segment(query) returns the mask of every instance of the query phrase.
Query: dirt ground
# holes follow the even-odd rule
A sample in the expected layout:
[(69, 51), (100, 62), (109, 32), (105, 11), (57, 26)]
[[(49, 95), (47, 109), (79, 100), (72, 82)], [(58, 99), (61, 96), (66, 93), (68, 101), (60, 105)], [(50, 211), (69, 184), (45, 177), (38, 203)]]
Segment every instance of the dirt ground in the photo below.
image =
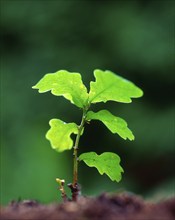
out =
[(115, 195), (103, 194), (97, 197), (80, 197), (77, 202), (67, 202), (59, 204), (53, 204), (45, 205), (41, 204), (36, 201), (26, 200), (19, 202), (12, 201), (8, 206), (4, 207), (1, 206), (1, 210), (0, 219), (3, 220), (175, 220), (175, 198), (168, 199), (168, 200), (157, 203), (146, 202), (141, 198), (137, 196), (125, 193), (126, 194), (119, 194)]

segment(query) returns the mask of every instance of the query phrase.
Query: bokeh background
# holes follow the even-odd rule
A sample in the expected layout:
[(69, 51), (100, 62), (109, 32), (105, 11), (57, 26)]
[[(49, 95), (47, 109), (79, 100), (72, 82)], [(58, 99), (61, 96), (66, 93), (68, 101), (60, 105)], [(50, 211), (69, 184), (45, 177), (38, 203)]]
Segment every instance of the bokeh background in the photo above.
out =
[(44, 74), (62, 69), (81, 73), (85, 84), (89, 87), (89, 81), (94, 80), (93, 70), (97, 68), (110, 70), (134, 82), (144, 90), (144, 97), (140, 99), (134, 99), (132, 104), (125, 104), (109, 102), (105, 104), (95, 104), (94, 111), (105, 107), (114, 114), (124, 118), (137, 138), (132, 142), (123, 140), (119, 137), (110, 133), (100, 122), (95, 121), (86, 126), (85, 132), (80, 144), (80, 152), (95, 151), (99, 153), (111, 151), (120, 155), (125, 172), (120, 183), (113, 182), (106, 176), (100, 176), (95, 168), (89, 168), (82, 162), (79, 167), (79, 181), (82, 186), (83, 195), (97, 195), (102, 192), (119, 192), (124, 190), (141, 195), (145, 198), (156, 200), (173, 196), (174, 192), (174, 148), (175, 144), (174, 127), (174, 107), (173, 88), (175, 79), (173, 74), (174, 68), (174, 27), (175, 9), (174, 1), (94, 1), (26, 0), (22, 1), (14, 0), (2, 0), (1, 5), (1, 29), (2, 39), (1, 52), (2, 56), (1, 61), (1, 176), (0, 183), (1, 191), (0, 196), (1, 204), (6, 204), (15, 199), (36, 199), (45, 203), (60, 200), (60, 196), (57, 190), (56, 177), (64, 178), (68, 184), (72, 179), (72, 151), (66, 151), (60, 154), (51, 149), (49, 142), (45, 138), (45, 133), (49, 128), (48, 121), (52, 118), (59, 118), (67, 122), (79, 122), (81, 111), (62, 97), (55, 97), (49, 93), (41, 94), (31, 88)]

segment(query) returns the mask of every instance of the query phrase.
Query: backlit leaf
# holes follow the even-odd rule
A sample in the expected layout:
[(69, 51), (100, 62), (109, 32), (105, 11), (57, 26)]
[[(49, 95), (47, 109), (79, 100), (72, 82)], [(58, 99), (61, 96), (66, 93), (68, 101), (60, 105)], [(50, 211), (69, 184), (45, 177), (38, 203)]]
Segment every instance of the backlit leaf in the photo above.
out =
[(109, 152), (102, 153), (101, 155), (96, 154), (95, 152), (87, 152), (89, 153), (84, 153), (79, 156), (79, 160), (82, 161), (83, 161), (90, 167), (95, 167), (99, 172), (102, 176), (104, 173), (113, 181), (117, 181), (118, 183), (121, 179), (121, 173), (124, 172), (122, 167), (120, 165), (120, 158), (117, 154)]
[(78, 132), (78, 126), (74, 123), (66, 123), (58, 119), (51, 119), (49, 123), (51, 127), (49, 131), (47, 132), (46, 137), (50, 142), (52, 148), (59, 152), (63, 152), (62, 151), (71, 149), (73, 146), (73, 141), (70, 136), (71, 136), (72, 133), (77, 134)]
[(94, 71), (94, 75), (96, 80), (95, 82), (91, 82), (90, 84), (89, 103), (105, 102), (110, 100), (119, 102), (128, 103), (132, 102), (131, 98), (137, 98), (142, 96), (143, 94), (142, 90), (135, 85), (131, 82), (117, 75), (110, 71), (106, 71), (98, 70), (98, 69)]
[(72, 73), (65, 70), (61, 70), (54, 73), (49, 73), (44, 76), (36, 85), (31, 88), (35, 89), (39, 89), (39, 93), (43, 93), (49, 91), (51, 91), (52, 94), (56, 96), (63, 96), (67, 99), (72, 103), (81, 108), (83, 108), (86, 104), (88, 97), (87, 89), (86, 88), (82, 81), (81, 76), (79, 73)]
[(103, 123), (104, 123), (107, 128), (113, 133), (116, 133), (121, 137), (126, 140), (128, 138), (130, 140), (134, 140), (134, 135), (133, 135), (131, 130), (127, 127), (127, 124), (125, 120), (119, 117), (117, 117), (112, 114), (107, 110), (102, 110), (98, 112), (89, 111), (87, 114), (87, 118), (86, 119), (87, 121), (94, 120), (99, 120)]

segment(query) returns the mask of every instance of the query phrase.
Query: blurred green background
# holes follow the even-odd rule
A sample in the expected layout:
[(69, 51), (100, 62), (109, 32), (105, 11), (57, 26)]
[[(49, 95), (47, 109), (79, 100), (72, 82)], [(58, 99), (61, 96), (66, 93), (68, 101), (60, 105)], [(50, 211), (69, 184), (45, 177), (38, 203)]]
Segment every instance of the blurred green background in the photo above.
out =
[[(80, 152), (95, 151), (99, 153), (111, 151), (120, 155), (125, 172), (120, 183), (113, 182), (106, 176), (100, 176), (94, 168), (89, 168), (83, 162), (79, 167), (79, 181), (82, 186), (83, 195), (97, 195), (102, 192), (116, 192), (124, 190), (139, 194), (147, 198), (166, 198), (174, 194), (174, 148), (175, 144), (174, 127), (174, 111), (173, 88), (175, 79), (173, 74), (174, 68), (174, 26), (175, 9), (174, 1), (65, 1), (57, 0), (32, 1), (2, 0), (1, 5), (1, 28), (2, 40), (1, 51), (2, 55), (1, 62), (1, 176), (0, 183), (1, 191), (0, 198), (2, 204), (6, 204), (13, 199), (36, 199), (45, 203), (60, 200), (60, 196), (57, 190), (56, 177), (64, 178), (68, 184), (72, 179), (72, 151), (66, 151), (60, 154), (51, 149), (49, 142), (45, 138), (45, 133), (49, 128), (48, 121), (52, 118), (59, 118), (67, 122), (80, 122), (80, 110), (61, 97), (55, 97), (49, 93), (41, 94), (31, 88), (44, 74), (62, 69), (82, 73), (84, 83), (88, 86), (88, 82), (93, 80), (93, 70), (97, 68), (108, 69), (121, 75), (134, 82), (144, 90), (144, 97), (140, 99), (134, 99), (132, 104), (125, 104), (109, 102), (105, 105), (112, 113), (124, 118), (136, 137), (135, 142), (125, 141), (116, 135), (111, 134), (100, 122), (95, 121), (86, 126), (86, 130), (80, 144)], [(95, 104), (94, 109), (104, 108), (104, 104)]]

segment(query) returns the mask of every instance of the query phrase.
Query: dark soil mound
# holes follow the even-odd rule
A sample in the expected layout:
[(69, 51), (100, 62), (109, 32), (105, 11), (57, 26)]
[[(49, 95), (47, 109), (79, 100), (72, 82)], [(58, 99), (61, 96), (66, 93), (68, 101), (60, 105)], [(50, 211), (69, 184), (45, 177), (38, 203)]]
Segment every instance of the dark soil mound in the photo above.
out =
[(132, 195), (125, 194), (117, 195), (111, 195), (103, 194), (96, 198), (88, 198), (82, 197), (76, 202), (66, 202), (61, 204), (57, 204), (43, 205), (35, 201), (28, 200), (20, 202), (12, 202), (9, 206), (5, 207), (1, 207), (1, 219), (4, 220), (68, 220), (175, 220), (175, 198), (170, 199), (156, 204), (144, 201), (139, 197)]

